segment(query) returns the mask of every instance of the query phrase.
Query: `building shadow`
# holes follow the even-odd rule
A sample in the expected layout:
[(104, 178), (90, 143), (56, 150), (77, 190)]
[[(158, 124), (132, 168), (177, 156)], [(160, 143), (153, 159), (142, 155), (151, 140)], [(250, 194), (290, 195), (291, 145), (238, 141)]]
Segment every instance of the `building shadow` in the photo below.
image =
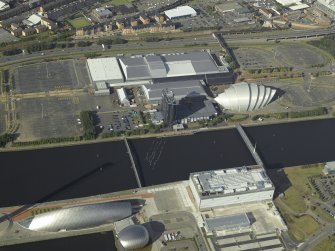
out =
[(266, 170), (267, 172), (267, 174), (273, 183), (275, 187), (274, 199), (278, 197), (280, 194), (285, 193), (286, 190), (292, 186), (291, 182), (290, 181), (287, 176), (282, 167), (282, 163), (281, 163), (277, 165), (280, 166), (281, 166), (281, 168), (271, 168)]
[(157, 240), (161, 237), (165, 230), (165, 226), (161, 222), (155, 221), (149, 221), (151, 222), (147, 222), (143, 224), (142, 225), (148, 230), (150, 237), (151, 244)]

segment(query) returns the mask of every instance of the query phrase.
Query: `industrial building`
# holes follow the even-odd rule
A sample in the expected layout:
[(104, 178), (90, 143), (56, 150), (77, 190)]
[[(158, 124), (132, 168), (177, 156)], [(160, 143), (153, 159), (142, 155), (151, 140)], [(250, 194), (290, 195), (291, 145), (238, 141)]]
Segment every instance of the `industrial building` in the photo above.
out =
[(192, 53), (178, 53), (155, 55), (141, 56), (123, 57), (119, 59), (121, 67), (125, 76), (126, 81), (132, 81), (148, 79), (156, 79), (173, 77), (188, 76), (219, 73), (221, 72), (214, 60), (208, 52), (194, 52)]
[[(276, 0), (276, 2), (284, 6), (288, 7), (292, 10), (297, 10), (304, 9), (309, 7), (310, 6), (301, 2), (303, 1), (299, 0)], [(330, 0), (325, 0), (328, 1)]]
[[(123, 76), (117, 60), (115, 57), (110, 57), (108, 58), (104, 58), (88, 59), (87, 61), (87, 65), (89, 73), (90, 78), (93, 85), (96, 90), (100, 90), (100, 87), (103, 86), (108, 85), (106, 86), (111, 87), (123, 85), (124, 79), (123, 81)], [(107, 92), (105, 88), (103, 88), (105, 93), (106, 92)]]
[(255, 202), (272, 201), (274, 190), (274, 186), (265, 171), (265, 169), (256, 165), (254, 166), (247, 166), (230, 169), (225, 169), (213, 171), (208, 171), (190, 174), (189, 182), (191, 190), (197, 206), (200, 210), (204, 210), (219, 207), (223, 207), (236, 204), (243, 204)]
[(164, 13), (167, 18), (167, 19), (171, 20), (175, 20), (179, 18), (188, 17), (192, 17), (197, 15), (197, 13), (192, 7), (188, 6), (177, 6), (179, 7), (165, 11)]
[(130, 216), (136, 212), (133, 207), (130, 201), (117, 201), (115, 202), (108, 202), (95, 204), (91, 204), (59, 209), (49, 212), (37, 215), (18, 222), (20, 225), (30, 230), (49, 232), (55, 232), (81, 229), (94, 227), (118, 221)]
[(204, 89), (205, 83), (201, 80), (190, 80), (186, 81), (178, 81), (158, 83), (145, 85), (142, 86), (142, 89), (147, 100), (150, 104), (160, 104), (162, 99), (162, 92), (165, 88), (171, 90), (174, 94), (176, 101), (178, 101), (186, 97), (193, 97), (202, 96), (207, 97), (207, 93)]
[(215, 99), (217, 103), (221, 105), (225, 109), (226, 109), (238, 112), (243, 112), (252, 111), (263, 107), (269, 104), (273, 98), (276, 92), (276, 89), (269, 87), (264, 86), (251, 83), (242, 82), (232, 85), (222, 93), (218, 95)]
[(229, 84), (233, 83), (233, 74), (225, 67), (216, 64), (216, 62), (209, 52), (194, 52), (192, 53), (180, 53), (162, 54), (158, 55), (152, 54), (144, 56), (140, 55), (116, 58), (114, 57), (90, 59), (87, 60), (87, 66), (92, 84), (95, 85), (99, 82), (106, 82), (111, 87), (134, 85), (142, 85), (149, 84), (149, 80), (155, 84), (159, 83), (203, 80), (209, 85), (222, 84)]
[(333, 0), (317, 0), (314, 5), (315, 6), (320, 10), (327, 14), (327, 16), (334, 19), (335, 17), (335, 1)]

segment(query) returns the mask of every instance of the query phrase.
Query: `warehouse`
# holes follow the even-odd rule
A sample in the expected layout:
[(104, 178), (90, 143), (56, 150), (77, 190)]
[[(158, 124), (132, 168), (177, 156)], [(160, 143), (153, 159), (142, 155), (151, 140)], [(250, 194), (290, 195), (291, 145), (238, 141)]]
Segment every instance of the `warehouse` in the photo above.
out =
[(181, 6), (165, 11), (164, 13), (167, 18), (167, 19), (171, 20), (175, 20), (179, 18), (188, 17), (193, 17), (197, 15), (197, 13), (192, 7), (188, 6)]
[(227, 70), (223, 69), (219, 69), (214, 60), (208, 52), (194, 52), (192, 53), (178, 53), (155, 55), (125, 57), (119, 59), (126, 81), (132, 81), (150, 79), (177, 77), (210, 74), (216, 74)]
[(91, 81), (95, 87), (98, 83), (104, 82), (108, 84), (110, 88), (111, 87), (123, 85), (123, 81), (124, 82), (122, 73), (116, 58), (114, 57), (111, 57), (107, 58), (88, 59), (87, 64), (90, 75)]
[(327, 16), (331, 18), (335, 18), (335, 4), (334, 0), (318, 0), (315, 2), (315, 6), (320, 10), (327, 14)]
[(173, 91), (175, 99), (178, 101), (187, 96), (191, 96), (193, 97), (198, 96), (202, 96), (207, 97), (207, 93), (205, 91), (203, 86), (206, 84), (202, 81), (196, 80), (190, 80), (186, 81), (182, 81), (168, 82), (154, 84), (144, 85), (142, 87), (143, 91), (148, 102), (152, 104), (158, 104), (161, 102), (163, 89), (168, 89)]
[(272, 201), (274, 191), (274, 187), (271, 181), (262, 167), (255, 165), (257, 166), (247, 166), (236, 168), (202, 172), (190, 174), (190, 178), (189, 181), (191, 190), (199, 210), (204, 210), (217, 207), (222, 207), (232, 205), (266, 201)]

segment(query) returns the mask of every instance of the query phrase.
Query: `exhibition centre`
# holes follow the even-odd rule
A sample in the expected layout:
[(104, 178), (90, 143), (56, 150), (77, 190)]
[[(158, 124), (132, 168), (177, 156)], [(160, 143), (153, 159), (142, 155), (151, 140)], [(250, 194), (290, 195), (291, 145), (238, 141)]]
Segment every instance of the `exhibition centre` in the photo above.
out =
[(94, 85), (97, 92), (107, 88), (134, 85), (141, 85), (150, 83), (179, 81), (194, 80), (209, 80), (210, 84), (228, 84), (232, 83), (232, 74), (224, 65), (218, 65), (209, 52), (201, 51), (202, 52), (158, 54), (140, 55), (125, 57), (115, 57), (88, 59), (87, 66), (92, 84)]

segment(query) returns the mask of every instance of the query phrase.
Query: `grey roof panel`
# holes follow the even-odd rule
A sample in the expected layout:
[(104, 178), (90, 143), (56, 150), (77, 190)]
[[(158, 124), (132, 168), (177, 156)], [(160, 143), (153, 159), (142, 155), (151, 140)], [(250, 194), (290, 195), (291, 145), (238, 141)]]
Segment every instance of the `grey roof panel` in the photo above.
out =
[(250, 225), (250, 222), (246, 214), (245, 213), (243, 214), (239, 214), (221, 217), (206, 219), (206, 221), (208, 228), (212, 230), (217, 229), (226, 229), (240, 227), (245, 227)]
[(147, 65), (145, 61), (145, 58), (143, 57), (132, 57), (134, 58), (128, 57), (124, 57), (119, 59), (126, 65), (130, 67), (133, 66)]
[(198, 74), (206, 74), (215, 73), (219, 73), (219, 71), (214, 62), (212, 61), (195, 61), (197, 62), (192, 62), (193, 67), (197, 75)]
[(131, 80), (132, 79), (146, 79), (151, 78), (151, 73), (150, 75), (149, 68), (145, 65), (139, 65), (135, 67), (128, 67), (127, 70), (127, 79)]

